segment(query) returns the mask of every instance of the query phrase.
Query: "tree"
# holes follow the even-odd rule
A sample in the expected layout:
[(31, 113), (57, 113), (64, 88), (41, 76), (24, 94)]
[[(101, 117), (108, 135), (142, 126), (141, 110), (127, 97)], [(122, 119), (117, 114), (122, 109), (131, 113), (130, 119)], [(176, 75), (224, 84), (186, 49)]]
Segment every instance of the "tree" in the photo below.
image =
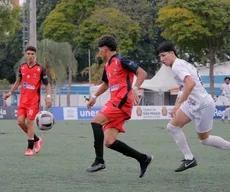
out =
[(114, 36), (117, 42), (118, 46), (118, 51), (122, 54), (127, 54), (129, 51), (134, 49), (136, 45), (140, 38), (140, 28), (138, 22), (134, 21), (128, 16), (116, 9), (112, 8), (106, 8), (102, 9), (98, 8), (93, 13), (93, 14), (80, 25), (78, 35), (74, 39), (79, 46), (87, 48), (94, 46), (96, 41), (101, 35), (108, 34)]
[(122, 12), (129, 16), (133, 20), (138, 22), (141, 28), (140, 33), (140, 41), (136, 45), (134, 51), (129, 51), (128, 55), (134, 60), (139, 63), (141, 67), (148, 71), (148, 76), (149, 78), (153, 76), (155, 72), (159, 67), (159, 63), (157, 59), (156, 50), (158, 43), (162, 38), (160, 34), (159, 30), (155, 24), (155, 18), (156, 20), (158, 10), (166, 4), (168, 0), (125, 0), (127, 1), (119, 0), (109, 0), (108, 7), (111, 6), (114, 8), (118, 9)]
[(51, 11), (55, 8), (56, 4), (57, 4), (61, 1), (59, 0), (38, 0), (40, 1), (36, 1), (37, 15), (37, 27), (38, 31), (37, 36), (38, 40), (41, 40), (42, 39), (43, 29), (42, 24)]
[(51, 38), (53, 40), (60, 42), (69, 42), (74, 48), (74, 42), (72, 41), (73, 37), (77, 36), (78, 28), (81, 22), (85, 20), (88, 16), (90, 16), (92, 11), (101, 3), (103, 4), (104, 0), (94, 0), (80, 1), (76, 0), (70, 1), (66, 0), (62, 0), (55, 8), (46, 18), (43, 24), (44, 31), (43, 33), (43, 37), (47, 38)]
[(7, 38), (13, 35), (17, 29), (19, 29), (21, 25), (20, 22), (20, 15), (19, 17), (20, 12), (20, 8), (11, 8), (11, 6), (9, 5), (4, 4), (0, 4), (0, 42), (6, 38)]
[(209, 60), (210, 64), (210, 68), (209, 72), (210, 78), (210, 92), (213, 97), (214, 95), (214, 65), (216, 62), (216, 57), (220, 49), (226, 45), (227, 38), (230, 34), (230, 2), (227, 0), (195, 0), (197, 1), (186, 0), (182, 1), (178, 0), (170, 0), (167, 6), (166, 6), (161, 9), (160, 8), (158, 20), (159, 25), (163, 30), (162, 36), (167, 39), (171, 40), (181, 47), (185, 49), (189, 49), (196, 53), (200, 55), (206, 55)]
[[(69, 79), (72, 80), (72, 72), (77, 70), (76, 69), (76, 62), (75, 58), (72, 54), (72, 50), (71, 45), (66, 42), (58, 43), (51, 40), (45, 39), (38, 44), (38, 60), (40, 60), (45, 68), (47, 72), (47, 74), (50, 78), (52, 83), (57, 84), (62, 84), (67, 78), (66, 68), (70, 69), (69, 70)], [(69, 88), (67, 98), (67, 106), (70, 106), (70, 88), (71, 84), (69, 84)]]
[[(59, 43), (48, 39), (45, 39), (40, 42), (38, 42), (37, 47), (37, 60), (39, 64), (40, 64), (46, 69), (47, 75), (49, 79), (51, 84), (55, 85), (59, 84), (63, 84), (66, 81), (67, 77), (67, 70), (71, 65), (71, 73), (68, 75), (72, 77), (72, 71), (75, 72), (76, 70), (76, 61), (74, 56), (73, 58), (71, 46), (66, 42)], [(21, 62), (24, 62), (24, 58), (22, 58), (17, 64), (15, 67), (16, 70)], [(70, 104), (70, 98), (68, 94), (67, 101), (67, 106), (71, 105)]]
[(22, 33), (21, 31), (17, 31), (15, 34), (7, 38), (3, 41), (0, 42), (0, 67), (1, 71), (0, 75), (0, 79), (7, 79), (10, 83), (14, 83), (16, 78), (15, 77), (14, 64), (15, 66), (16, 61), (17, 61), (23, 56), (22, 51), (23, 53), (22, 46)]
[(101, 83), (102, 76), (104, 71), (105, 63), (104, 65), (103, 61), (99, 55), (97, 54), (95, 58), (96, 62), (97, 63), (93, 63), (90, 67), (83, 68), (85, 69), (81, 71), (81, 75), (84, 76), (89, 76), (89, 74), (91, 75), (90, 80), (91, 78), (91, 84), (97, 85)]

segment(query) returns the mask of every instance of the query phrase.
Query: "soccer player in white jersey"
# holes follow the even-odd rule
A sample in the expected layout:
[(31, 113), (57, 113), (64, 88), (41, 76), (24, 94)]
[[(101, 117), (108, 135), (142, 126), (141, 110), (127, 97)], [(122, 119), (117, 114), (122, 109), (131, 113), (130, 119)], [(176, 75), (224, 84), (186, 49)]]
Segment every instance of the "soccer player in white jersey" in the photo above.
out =
[(201, 79), (197, 70), (195, 67), (184, 60), (177, 58), (177, 56), (174, 45), (169, 41), (165, 41), (158, 47), (157, 51), (161, 61), (165, 66), (171, 67), (175, 79), (177, 83), (180, 87), (183, 86), (183, 92), (178, 102), (171, 111), (171, 116), (173, 117), (168, 124), (167, 128), (184, 156), (182, 163), (179, 168), (174, 171), (180, 172), (185, 170), (196, 166), (197, 162), (191, 151), (189, 147), (185, 136), (181, 128), (192, 120), (195, 120), (197, 136), (201, 144), (214, 147), (221, 149), (230, 150), (230, 142), (229, 142), (218, 136), (210, 135), (213, 125), (213, 118), (215, 110), (215, 105), (214, 101), (210, 95), (206, 91), (202, 84)]
[(224, 122), (226, 116), (228, 116), (228, 120), (230, 121), (230, 79), (229, 77), (225, 77), (225, 83), (221, 85), (220, 90), (222, 96), (222, 100), (223, 104), (226, 108), (224, 112), (223, 111), (222, 121)]

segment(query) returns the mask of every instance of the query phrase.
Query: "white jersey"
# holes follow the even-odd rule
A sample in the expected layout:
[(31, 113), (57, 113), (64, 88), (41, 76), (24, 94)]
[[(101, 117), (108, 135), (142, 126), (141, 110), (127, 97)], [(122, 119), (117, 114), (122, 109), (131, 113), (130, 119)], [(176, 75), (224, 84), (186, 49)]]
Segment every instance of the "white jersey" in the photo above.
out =
[(228, 97), (230, 98), (230, 84), (226, 84), (226, 83), (222, 85), (221, 84), (220, 90), (221, 88), (222, 94), (223, 96)]
[(188, 101), (192, 110), (198, 110), (203, 108), (207, 106), (214, 101), (211, 96), (210, 93), (209, 95), (203, 86), (203, 84), (201, 78), (197, 69), (192, 65), (186, 61), (181, 59), (176, 58), (172, 66), (172, 70), (174, 75), (174, 77), (177, 83), (182, 89), (183, 90), (185, 84), (184, 79), (187, 76), (191, 76), (194, 82), (195, 82), (195, 86), (192, 91), (188, 97)]

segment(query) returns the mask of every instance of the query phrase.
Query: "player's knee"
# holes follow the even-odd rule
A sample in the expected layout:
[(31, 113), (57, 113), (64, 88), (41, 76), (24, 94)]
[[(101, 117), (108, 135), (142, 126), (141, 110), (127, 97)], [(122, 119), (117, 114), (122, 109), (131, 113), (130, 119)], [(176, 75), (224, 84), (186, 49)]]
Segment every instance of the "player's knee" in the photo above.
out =
[(115, 141), (114, 139), (108, 138), (109, 139), (105, 139), (104, 142), (105, 146), (109, 148)]
[(17, 122), (19, 126), (21, 126), (25, 124), (25, 121), (20, 119), (18, 119), (18, 122)]

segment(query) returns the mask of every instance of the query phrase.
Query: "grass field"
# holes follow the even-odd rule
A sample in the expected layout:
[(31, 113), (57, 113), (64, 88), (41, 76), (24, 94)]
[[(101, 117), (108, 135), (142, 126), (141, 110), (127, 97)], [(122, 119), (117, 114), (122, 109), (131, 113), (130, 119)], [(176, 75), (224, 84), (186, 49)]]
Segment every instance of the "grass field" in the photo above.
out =
[[(94, 158), (92, 134), (91, 128), (88, 121), (58, 121), (51, 131), (45, 132), (37, 131), (37, 135), (44, 139), (44, 144), (40, 154), (32, 157), (24, 157), (24, 153), (27, 145), (26, 137), (16, 124), (16, 121), (0, 121), (0, 192), (52, 192), (79, 191), (86, 192), (217, 192), (226, 192), (230, 191), (230, 184), (229, 180), (230, 170), (229, 162), (230, 156), (230, 152), (204, 146), (200, 144), (196, 137), (194, 123), (184, 128), (191, 148), (198, 161), (198, 166), (182, 173), (175, 173), (173, 170), (179, 166), (182, 155), (165, 128), (168, 121), (130, 121), (124, 125), (128, 133), (120, 135), (119, 139), (141, 151), (147, 153), (154, 155), (154, 161), (150, 166), (144, 178), (139, 179), (139, 164), (134, 160), (110, 150), (105, 149), (106, 170), (95, 173), (87, 173), (83, 170), (91, 164)], [(213, 134), (222, 136), (230, 141), (230, 124), (222, 124), (219, 120), (215, 120)]]

